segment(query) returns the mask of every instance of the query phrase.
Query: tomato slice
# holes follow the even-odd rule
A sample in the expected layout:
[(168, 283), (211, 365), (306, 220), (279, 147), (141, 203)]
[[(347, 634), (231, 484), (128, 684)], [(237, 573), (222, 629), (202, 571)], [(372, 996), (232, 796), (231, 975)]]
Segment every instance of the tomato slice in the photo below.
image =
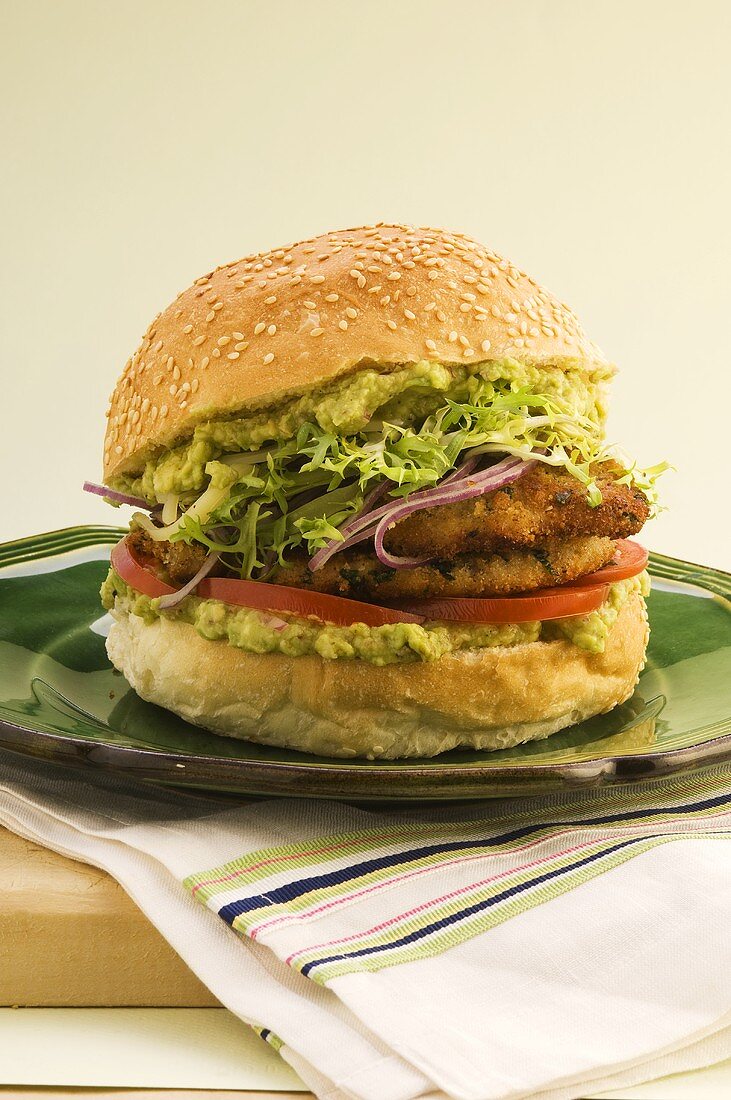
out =
[(617, 540), (614, 557), (608, 564), (593, 573), (578, 578), (566, 583), (573, 587), (582, 587), (594, 584), (609, 584), (638, 575), (646, 568), (649, 557), (648, 551), (635, 541), (627, 539)]
[[(325, 623), (348, 626), (358, 623), (373, 626), (402, 623), (419, 623), (424, 620), (418, 614), (330, 595), (262, 582), (215, 577), (203, 579), (197, 586), (196, 594), (202, 598), (216, 599), (228, 604), (273, 612), (284, 612), (307, 618), (314, 617)], [(111, 564), (119, 575), (134, 589), (153, 598), (173, 593), (177, 590), (159, 580), (152, 570), (148, 569), (137, 560), (124, 539), (112, 549)]]
[(593, 585), (585, 587), (566, 587), (536, 590), (536, 594), (528, 595), (482, 598), (439, 597), (399, 602), (399, 607), (432, 620), (501, 624), (551, 620), (570, 616), (587, 614), (599, 608), (607, 597), (609, 585)]
[(274, 612), (287, 612), (303, 617), (315, 617), (326, 623), (349, 626), (358, 623), (373, 626), (400, 623), (421, 623), (423, 618), (418, 614), (358, 601), (348, 598), (262, 582), (224, 578), (206, 578), (197, 586), (197, 594), (203, 598), (213, 598), (229, 604), (254, 608)]
[[(216, 599), (231, 605), (314, 618), (326, 623), (348, 626), (358, 623), (375, 626), (404, 622), (422, 623), (425, 619), (445, 621), (500, 624), (550, 620), (591, 613), (606, 601), (610, 583), (637, 575), (646, 567), (649, 552), (631, 540), (619, 540), (614, 560), (598, 571), (555, 588), (540, 589), (528, 594), (491, 598), (438, 597), (395, 602), (389, 607), (291, 587), (230, 578), (208, 577), (199, 583), (196, 592), (200, 597)], [(154, 572), (138, 562), (125, 539), (112, 549), (111, 563), (119, 575), (134, 589), (153, 598), (174, 593), (176, 589), (158, 579)]]
[(115, 545), (111, 551), (110, 560), (112, 566), (120, 577), (128, 584), (137, 591), (152, 598), (173, 594), (176, 589), (158, 579), (154, 572), (141, 564), (133, 554), (125, 537), (122, 541)]

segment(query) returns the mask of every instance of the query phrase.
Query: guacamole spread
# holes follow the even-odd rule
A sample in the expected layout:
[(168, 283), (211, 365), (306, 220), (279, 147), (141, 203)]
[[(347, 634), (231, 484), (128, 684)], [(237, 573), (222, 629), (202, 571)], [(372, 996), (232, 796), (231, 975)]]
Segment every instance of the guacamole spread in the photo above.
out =
[(591, 614), (546, 622), (514, 624), (486, 624), (427, 622), (423, 624), (401, 623), (372, 627), (357, 623), (347, 627), (323, 624), (318, 621), (289, 616), (272, 625), (271, 616), (252, 609), (228, 605), (220, 601), (187, 596), (175, 609), (159, 611), (156, 600), (135, 592), (112, 569), (102, 586), (101, 597), (107, 611), (117, 606), (152, 623), (159, 615), (188, 623), (205, 639), (226, 642), (247, 652), (258, 653), (278, 652), (292, 657), (315, 654), (327, 659), (361, 659), (380, 666), (397, 663), (435, 660), (451, 652), (497, 646), (513, 646), (533, 641), (563, 638), (592, 653), (603, 653), (606, 640), (622, 606), (633, 592), (649, 592), (648, 574), (614, 583), (603, 606)]
[(293, 439), (303, 424), (310, 423), (339, 437), (355, 435), (368, 427), (374, 420), (407, 424), (417, 423), (450, 401), (467, 404), (480, 382), (503, 382), (554, 398), (580, 416), (602, 425), (605, 413), (602, 385), (609, 373), (609, 368), (599, 368), (590, 375), (584, 370), (567, 370), (554, 366), (535, 367), (508, 358), (464, 367), (423, 361), (387, 370), (363, 369), (343, 380), (239, 419), (210, 419), (198, 424), (190, 439), (149, 459), (141, 476), (121, 476), (111, 480), (111, 487), (153, 501), (167, 495), (198, 491), (206, 484), (206, 464), (226, 454), (255, 451), (264, 445)]

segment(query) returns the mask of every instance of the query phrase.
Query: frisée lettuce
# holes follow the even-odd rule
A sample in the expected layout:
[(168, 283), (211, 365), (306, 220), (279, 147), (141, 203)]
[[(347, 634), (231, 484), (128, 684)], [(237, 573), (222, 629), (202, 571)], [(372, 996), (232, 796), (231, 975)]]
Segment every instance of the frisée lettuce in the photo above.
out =
[[(563, 468), (585, 486), (590, 505), (601, 504), (601, 494), (594, 478), (597, 465), (616, 456), (604, 443), (603, 385), (609, 371), (566, 370), (548, 366), (540, 368), (508, 360), (455, 368), (427, 361), (384, 371), (364, 369), (327, 389), (293, 398), (282, 405), (238, 420), (210, 421), (196, 427), (191, 440), (150, 460), (140, 477), (116, 479), (114, 486), (162, 506), (162, 527), (140, 512), (133, 519), (155, 539), (194, 540), (219, 553), (244, 577), (261, 576), (277, 561), (284, 564), (288, 552), (302, 546), (310, 555), (341, 535), (339, 531), (361, 508), (374, 489), (383, 485), (384, 500), (405, 498), (417, 490), (432, 487), (468, 456), (518, 456)], [(665, 465), (642, 471), (622, 460), (620, 478), (640, 486), (653, 503), (655, 480)]]

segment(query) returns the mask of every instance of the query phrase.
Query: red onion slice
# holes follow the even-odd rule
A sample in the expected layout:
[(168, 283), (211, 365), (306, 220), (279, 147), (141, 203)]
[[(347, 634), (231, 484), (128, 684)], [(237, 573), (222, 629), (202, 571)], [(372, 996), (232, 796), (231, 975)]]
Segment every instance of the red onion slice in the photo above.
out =
[[(373, 534), (378, 520), (400, 505), (400, 501), (391, 501), (376, 510), (373, 506), (389, 488), (389, 481), (384, 481), (365, 498), (364, 504), (357, 516), (341, 529), (342, 540), (333, 539), (310, 559), (308, 566), (311, 571), (318, 571), (335, 554), (368, 538)], [(446, 485), (469, 475), (479, 463), (479, 456), (474, 456), (469, 458), (447, 476), (436, 488), (442, 488)], [(418, 490), (409, 499), (419, 498), (421, 494), (432, 490)]]
[(209, 574), (213, 567), (219, 559), (219, 553), (213, 552), (207, 556), (203, 564), (194, 577), (181, 588), (173, 593), (159, 597), (157, 606), (161, 609), (169, 609), (178, 605), (187, 595), (191, 594), (200, 582)]
[(389, 484), (387, 480), (379, 485), (367, 495), (359, 512), (350, 522), (340, 529), (341, 539), (332, 539), (311, 558), (308, 564), (309, 569), (314, 572), (321, 568), (336, 553), (370, 536), (378, 518), (389, 506), (374, 510), (373, 506), (383, 495), (387, 491)]
[(105, 486), (85, 481), (83, 485), (83, 491), (114, 501), (121, 504), (127, 504), (140, 510), (151, 511), (151, 506), (148, 502), (141, 498), (114, 491)]
[(258, 609), (257, 614), (263, 625), (279, 633), (286, 629), (289, 624), (284, 620), (278, 617)]
[(499, 489), (515, 481), (533, 466), (535, 462), (514, 458), (507, 458), (484, 471), (455, 481), (446, 489), (442, 486), (414, 495), (382, 517), (374, 534), (374, 549), (381, 563), (393, 569), (409, 568), (428, 562), (433, 558), (403, 558), (389, 553), (383, 544), (387, 531), (397, 523), (415, 512), (442, 505), (455, 503), (474, 498)]

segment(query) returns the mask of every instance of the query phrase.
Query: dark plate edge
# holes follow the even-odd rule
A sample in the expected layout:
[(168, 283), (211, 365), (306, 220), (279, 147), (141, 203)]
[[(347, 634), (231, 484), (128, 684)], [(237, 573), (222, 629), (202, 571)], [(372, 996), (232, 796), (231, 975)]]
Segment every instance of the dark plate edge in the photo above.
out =
[[(567, 787), (616, 782), (674, 772), (690, 764), (719, 762), (731, 757), (731, 731), (691, 746), (619, 757), (605, 756), (582, 762), (492, 768), (487, 764), (411, 767), (402, 784), (420, 783), (420, 795), (412, 795), (395, 781), (401, 770), (384, 771), (382, 763), (362, 763), (355, 769), (345, 763), (292, 763), (276, 761), (237, 760), (212, 756), (204, 758), (99, 742), (31, 729), (0, 719), (1, 746), (11, 752), (21, 748), (21, 754), (44, 759), (43, 745), (51, 743), (61, 751), (53, 758), (141, 778), (166, 783), (184, 780), (191, 784), (211, 784), (209, 775), (196, 775), (198, 759), (226, 775), (241, 793), (298, 795), (294, 785), (336, 775), (359, 788), (351, 794), (382, 802), (394, 799), (418, 800), (428, 793), (444, 799), (471, 797), (466, 792), (472, 788), (476, 799), (490, 789), (505, 788), (511, 783), (529, 788), (532, 782), (555, 780)], [(0, 573), (3, 567), (51, 556), (50, 544), (62, 554), (64, 541), (71, 542), (69, 550), (108, 545), (123, 534), (125, 529), (101, 525), (76, 525), (0, 544)], [(723, 597), (731, 593), (731, 572), (661, 554), (650, 553), (650, 565), (657, 565), (659, 578), (694, 584)], [(718, 586), (704, 585), (699, 577), (688, 577), (686, 569), (719, 580)], [(255, 787), (244, 793), (240, 780), (254, 779)], [(438, 793), (442, 782), (450, 784), (455, 794)], [(25, 547), (39, 542), (38, 553), (22, 554)], [(367, 780), (376, 778), (380, 790), (369, 791)], [(271, 775), (273, 769), (288, 782), (279, 785)], [(4, 551), (13, 551), (11, 561), (3, 561)], [(166, 763), (164, 768), (151, 767), (152, 760)], [(682, 567), (674, 577), (674, 566)], [(256, 782), (257, 773), (265, 783)], [(343, 797), (335, 791), (330, 797)]]

